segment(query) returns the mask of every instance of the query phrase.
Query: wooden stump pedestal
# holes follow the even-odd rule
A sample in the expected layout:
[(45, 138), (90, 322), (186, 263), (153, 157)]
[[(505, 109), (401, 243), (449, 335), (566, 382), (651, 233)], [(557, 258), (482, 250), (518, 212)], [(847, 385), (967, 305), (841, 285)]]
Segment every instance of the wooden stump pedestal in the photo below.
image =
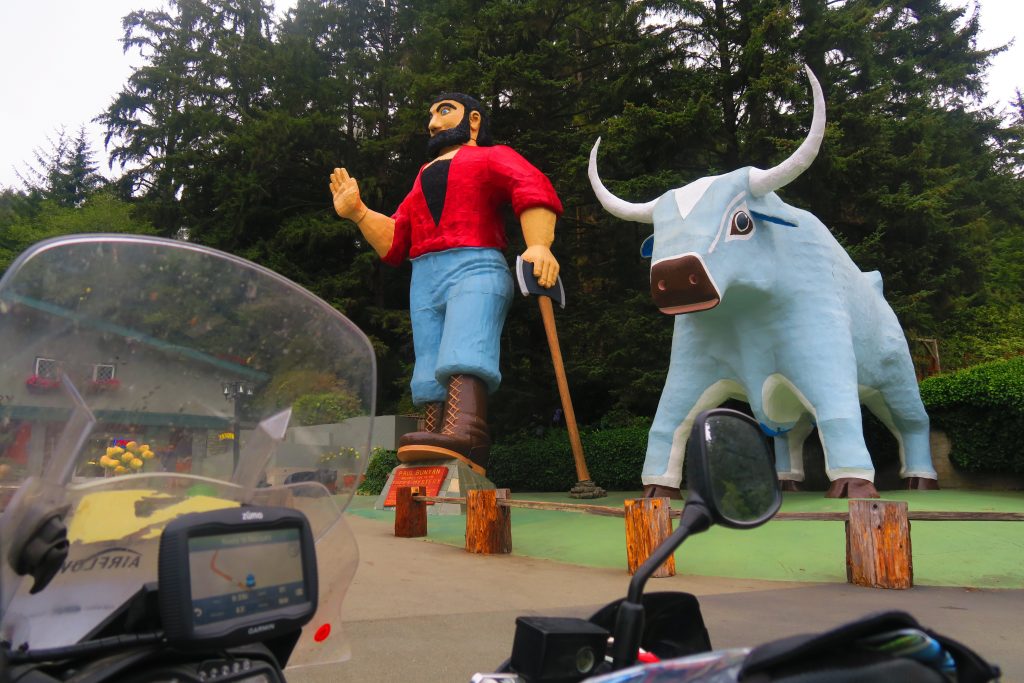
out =
[(866, 500), (849, 500), (849, 519), (846, 524), (847, 546), (847, 582), (863, 586), (881, 588), (905, 589), (913, 587), (913, 574), (910, 531), (907, 502), (898, 501)]
[(466, 508), (466, 543), (465, 548), (467, 552), (482, 554), (511, 554), (511, 511), (509, 507), (498, 505), (498, 500), (509, 498), (509, 489), (481, 489), (467, 491)]
[[(670, 500), (666, 498), (644, 498), (624, 501), (628, 571), (631, 576), (649, 558), (654, 549), (672, 533), (672, 526), (670, 516)], [(654, 573), (652, 577), (659, 578), (674, 576), (676, 572), (674, 556), (670, 556)]]
[(425, 495), (426, 491), (424, 487), (400, 487), (396, 494), (395, 523), (394, 536), (408, 538), (422, 537), (427, 535), (427, 507), (425, 502), (413, 500), (413, 496), (420, 495)]

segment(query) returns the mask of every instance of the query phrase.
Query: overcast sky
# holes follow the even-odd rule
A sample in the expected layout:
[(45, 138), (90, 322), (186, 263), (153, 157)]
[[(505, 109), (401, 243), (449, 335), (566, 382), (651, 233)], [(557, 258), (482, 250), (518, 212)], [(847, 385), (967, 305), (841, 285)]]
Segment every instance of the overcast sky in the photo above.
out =
[[(33, 159), (33, 150), (42, 146), (63, 126), (72, 136), (83, 124), (88, 129), (102, 172), (108, 174), (100, 127), (90, 121), (108, 106), (140, 59), (135, 54), (124, 55), (119, 40), (122, 36), (121, 18), (132, 10), (160, 7), (164, 0), (4, 0), (0, 9), (0, 119), (0, 187), (21, 187), (15, 173)], [(1024, 3), (1020, 0), (981, 0), (982, 47), (992, 47), (1014, 39), (1024, 18)], [(996, 59), (989, 75), (990, 102), (1004, 107), (1014, 96), (1015, 87), (1024, 90), (1024, 47), (1018, 44)], [(293, 5), (294, 0), (276, 0), (278, 11)], [(963, 6), (968, 0), (949, 0)]]

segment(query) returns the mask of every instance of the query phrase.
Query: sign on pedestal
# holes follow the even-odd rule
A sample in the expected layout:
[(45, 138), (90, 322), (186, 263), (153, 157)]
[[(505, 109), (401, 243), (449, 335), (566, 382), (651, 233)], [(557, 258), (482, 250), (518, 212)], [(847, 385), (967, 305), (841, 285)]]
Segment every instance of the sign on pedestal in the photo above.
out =
[[(438, 496), (445, 479), (448, 474), (448, 468), (442, 465), (435, 466), (412, 466), (398, 467), (392, 472), (391, 485), (388, 489), (383, 507), (395, 507), (397, 498), (397, 492), (401, 487), (423, 486), (426, 490), (426, 496)], [(427, 502), (427, 505), (433, 505), (433, 502)]]
[[(459, 460), (449, 459), (420, 461), (413, 464), (401, 464), (392, 471), (375, 505), (375, 509), (381, 510), (395, 507), (398, 489), (407, 486), (424, 486), (429, 496), (458, 498), (465, 496), (465, 491), (473, 489), (494, 489), (495, 485), (485, 477), (471, 470), (469, 466)], [(463, 505), (456, 503), (428, 503), (427, 515), (458, 515), (463, 513)]]

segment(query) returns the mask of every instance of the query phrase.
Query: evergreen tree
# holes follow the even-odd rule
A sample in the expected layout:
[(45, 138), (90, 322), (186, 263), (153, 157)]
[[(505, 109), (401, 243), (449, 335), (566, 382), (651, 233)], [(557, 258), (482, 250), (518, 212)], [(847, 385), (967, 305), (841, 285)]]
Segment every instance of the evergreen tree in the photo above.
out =
[(28, 193), (36, 198), (54, 202), (61, 206), (78, 207), (107, 182), (100, 174), (84, 127), (80, 127), (78, 133), (71, 139), (62, 128), (55, 139), (47, 138), (48, 147), (36, 149), (34, 153), (35, 163), (18, 175)]
[(125, 51), (137, 49), (147, 63), (132, 74), (128, 82), (99, 120), (106, 125), (112, 161), (120, 163), (136, 194), (142, 196), (155, 224), (165, 234), (174, 234), (183, 226), (199, 239), (229, 246), (247, 227), (246, 210), (254, 204), (259, 204), (270, 191), (249, 173), (261, 160), (251, 145), (232, 144), (231, 136), (262, 109), (267, 91), (266, 57), (271, 45), (271, 6), (260, 0), (171, 0), (167, 10), (131, 12), (123, 21)]

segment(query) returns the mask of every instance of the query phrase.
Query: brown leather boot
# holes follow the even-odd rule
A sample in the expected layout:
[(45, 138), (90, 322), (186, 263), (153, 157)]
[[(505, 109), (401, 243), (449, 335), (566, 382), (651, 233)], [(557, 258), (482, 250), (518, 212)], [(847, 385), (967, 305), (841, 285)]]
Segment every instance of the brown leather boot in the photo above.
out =
[(489, 456), (490, 440), (487, 418), (487, 389), (485, 383), (475, 376), (464, 374), (450, 376), (442, 426), (439, 432), (419, 432), (408, 434), (401, 440), (398, 454), (401, 461), (421, 460), (430, 457), (455, 457), (470, 463), (474, 470), (483, 473)]
[(484, 382), (475, 376), (466, 374), (456, 374), (449, 379), (448, 395), (441, 431), (425, 442), (425, 444), (449, 449), (467, 458), (482, 469), (486, 467), (491, 442), (487, 420), (487, 388)]
[(429, 402), (423, 405), (424, 412), (422, 419), (423, 430), (419, 431), (406, 433), (399, 438), (399, 448), (419, 444), (426, 434), (439, 432), (442, 426), (443, 410), (443, 402), (438, 401), (436, 402)]
[(440, 431), (442, 424), (444, 403), (440, 401), (428, 403), (424, 405), (424, 414), (423, 419), (424, 431), (435, 433)]

